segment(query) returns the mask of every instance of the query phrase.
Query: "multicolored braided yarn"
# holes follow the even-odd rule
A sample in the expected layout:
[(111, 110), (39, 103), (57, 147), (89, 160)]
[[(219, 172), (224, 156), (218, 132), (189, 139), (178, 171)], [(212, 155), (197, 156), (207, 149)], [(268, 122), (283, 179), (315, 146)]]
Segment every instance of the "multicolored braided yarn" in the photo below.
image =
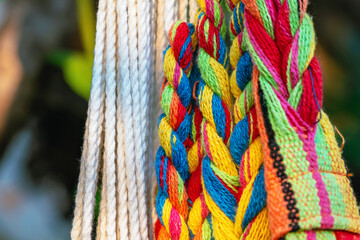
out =
[(204, 197), (202, 193), (201, 172), (202, 160), (204, 156), (204, 153), (201, 141), (201, 125), (203, 118), (201, 111), (200, 111), (196, 95), (196, 92), (198, 92), (198, 83), (200, 78), (200, 74), (195, 60), (194, 64), (193, 77), (194, 75), (195, 85), (193, 91), (194, 103), (193, 108), (194, 110), (193, 115), (192, 134), (194, 141), (194, 143), (188, 153), (188, 157), (189, 167), (191, 175), (187, 186), (189, 198), (189, 202), (190, 208), (188, 219), (188, 226), (190, 231), (190, 235), (191, 239), (211, 239), (205, 236), (211, 236), (211, 231), (209, 222), (207, 219), (209, 215), (209, 211), (205, 203)]
[(230, 140), (230, 150), (233, 160), (239, 167), (239, 174), (240, 184), (238, 208), (235, 223), (235, 233), (238, 239), (270, 239), (270, 233), (266, 203), (266, 195), (264, 178), (263, 155), (257, 124), (257, 118), (254, 103), (251, 78), (253, 65), (249, 53), (246, 51), (242, 33), (243, 25), (244, 3), (235, 0), (227, 4), (233, 12), (230, 27), (234, 37), (233, 43), (230, 52), (230, 62), (233, 68), (233, 72), (231, 76), (230, 82), (232, 94), (235, 98), (234, 111), (235, 127)]
[[(262, 1), (250, 0), (244, 0), (245, 8), (244, 15), (245, 19), (244, 38), (248, 50), (255, 64), (252, 75), (253, 87), (259, 129), (264, 150), (265, 179), (269, 220), (272, 238), (277, 239), (283, 237), (287, 239), (324, 239), (324, 236), (339, 239), (355, 239), (356, 233), (360, 233), (360, 217), (355, 198), (348, 179), (346, 169), (336, 142), (333, 128), (324, 112), (318, 113), (322, 105), (322, 80), (320, 66), (314, 57), (315, 43), (315, 35), (311, 19), (306, 12), (307, 0), (266, 0)], [(315, 229), (344, 230), (350, 233), (339, 231), (333, 232), (321, 231)], [(321, 120), (317, 123), (320, 116)]]
[(199, 197), (202, 191), (201, 182), (201, 164), (204, 154), (203, 149), (201, 143), (201, 124), (203, 118), (198, 105), (194, 103), (193, 108), (193, 112), (192, 117), (193, 115), (192, 126), (192, 134), (194, 144), (193, 144), (188, 153), (188, 157), (189, 169), (191, 175), (188, 184), (189, 203), (191, 207)]
[[(197, 15), (196, 32), (198, 37), (199, 43), (198, 63), (201, 74), (201, 79), (199, 83), (199, 94), (198, 98), (200, 109), (204, 119), (202, 125), (202, 142), (205, 153), (202, 163), (202, 174), (201, 174), (204, 198), (211, 215), (210, 224), (213, 231), (213, 237), (216, 239), (236, 239), (234, 232), (234, 226), (237, 204), (236, 198), (239, 186), (238, 177), (236, 166), (232, 160), (228, 147), (230, 137), (232, 129), (232, 117), (230, 111), (232, 104), (228, 75), (226, 70), (228, 59), (225, 43), (223, 39), (226, 30), (224, 14), (219, 1), (213, 0), (197, 0), (199, 8)], [(210, 235), (201, 237), (209, 239)]]
[[(212, 231), (210, 223), (211, 222), (208, 208), (205, 202), (201, 180), (202, 161), (204, 156), (204, 152), (201, 139), (201, 125), (203, 118), (199, 108), (198, 104), (196, 104), (194, 109), (193, 126), (193, 136), (197, 135), (196, 136), (196, 140), (193, 146), (188, 153), (188, 158), (190, 169), (191, 175), (190, 179), (188, 183), (188, 190), (191, 208), (189, 214), (188, 221), (188, 225), (190, 232), (191, 239), (211, 239), (212, 235)], [(198, 87), (193, 90), (197, 92)]]
[(160, 145), (156, 158), (156, 172), (159, 190), (156, 200), (156, 208), (159, 221), (156, 225), (155, 233), (156, 239), (189, 239), (189, 231), (186, 223), (188, 215), (188, 197), (185, 184), (189, 177), (189, 167), (187, 159), (187, 151), (192, 146), (192, 142), (190, 138), (191, 124), (192, 118), (188, 113), (192, 96), (192, 84), (189, 79), (193, 62), (192, 63), (193, 52), (196, 47), (196, 38), (194, 25), (179, 21), (173, 25), (169, 32), (170, 46), (165, 52), (164, 61), (165, 84), (162, 90), (161, 101), (161, 105), (164, 112), (159, 119), (159, 131)]

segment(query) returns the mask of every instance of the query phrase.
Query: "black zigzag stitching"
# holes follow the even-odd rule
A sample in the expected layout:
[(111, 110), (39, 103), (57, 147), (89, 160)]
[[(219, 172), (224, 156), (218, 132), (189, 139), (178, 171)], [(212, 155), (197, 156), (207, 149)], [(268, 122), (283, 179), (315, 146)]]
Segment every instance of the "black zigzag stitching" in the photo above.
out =
[(268, 141), (268, 146), (270, 150), (270, 156), (274, 161), (273, 166), (276, 170), (277, 177), (281, 179), (281, 184), (283, 193), (285, 194), (284, 199), (287, 203), (286, 207), (289, 211), (288, 218), (291, 222), (288, 227), (292, 228), (291, 233), (300, 229), (298, 223), (300, 219), (298, 215), (299, 211), (296, 205), (296, 199), (295, 199), (291, 184), (287, 181), (288, 177), (285, 172), (285, 166), (283, 163), (283, 156), (279, 153), (280, 148), (278, 144), (276, 143), (275, 138), (275, 134), (271, 126), (266, 107), (263, 91), (259, 85), (259, 93), (261, 109), (263, 114), (264, 121), (265, 127), (268, 137), (269, 143)]

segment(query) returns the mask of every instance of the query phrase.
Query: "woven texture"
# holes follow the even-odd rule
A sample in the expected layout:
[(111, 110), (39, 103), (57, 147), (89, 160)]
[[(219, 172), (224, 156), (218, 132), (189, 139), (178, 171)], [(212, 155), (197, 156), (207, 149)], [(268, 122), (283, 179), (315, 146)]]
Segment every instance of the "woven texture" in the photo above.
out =
[[(265, 183), (268, 197), (267, 201), (270, 226), (272, 238), (276, 239), (284, 236), (290, 239), (297, 239), (302, 233), (315, 239), (321, 232), (305, 231), (316, 229), (336, 229), (345, 230), (356, 233), (360, 231), (360, 218), (354, 195), (349, 182), (340, 150), (337, 145), (333, 128), (324, 112), (318, 113), (322, 103), (322, 79), (319, 64), (314, 57), (315, 41), (315, 35), (311, 19), (306, 12), (307, 1), (260, 1), (244, 0), (245, 8), (245, 20), (244, 37), (247, 48), (255, 64), (253, 75), (253, 88), (258, 119), (259, 130), (264, 149)], [(288, 232), (300, 231), (299, 233), (286, 236)], [(321, 117), (320, 123), (316, 121)]]

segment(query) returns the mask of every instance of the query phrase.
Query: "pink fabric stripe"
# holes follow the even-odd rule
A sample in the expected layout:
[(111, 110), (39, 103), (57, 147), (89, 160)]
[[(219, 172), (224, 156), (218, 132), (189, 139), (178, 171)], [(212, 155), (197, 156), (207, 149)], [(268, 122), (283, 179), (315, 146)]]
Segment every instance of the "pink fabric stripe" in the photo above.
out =
[(313, 173), (313, 178), (317, 181), (316, 186), (318, 190), (318, 195), (320, 199), (321, 212), (322, 218), (321, 224), (321, 228), (325, 229), (326, 228), (332, 228), (334, 223), (334, 217), (330, 214), (332, 213), (331, 209), (331, 205), (328, 193), (326, 189), (326, 187), (321, 177), (321, 174), (317, 171)]
[[(312, 172), (312, 176), (316, 183), (316, 187), (318, 191), (317, 194), (319, 198), (319, 204), (321, 208), (320, 212), (322, 216), (321, 224), (321, 228), (333, 228), (334, 219), (331, 215), (331, 205), (328, 193), (325, 185), (320, 174), (317, 160), (317, 156), (314, 143), (315, 134), (315, 130), (313, 131), (309, 131), (308, 135), (308, 139), (304, 139), (302, 136), (303, 132), (298, 132), (299, 137), (304, 144), (303, 148), (305, 152), (307, 152), (306, 158), (309, 163), (309, 171)], [(299, 125), (297, 129), (300, 129)]]
[(331, 213), (331, 205), (328, 193), (326, 187), (318, 170), (317, 154), (316, 153), (314, 141), (315, 135), (315, 131), (308, 130), (308, 139), (304, 139), (302, 135), (307, 133), (302, 130), (301, 128), (310, 129), (307, 125), (298, 115), (293, 109), (283, 98), (283, 97), (276, 93), (280, 101), (288, 119), (291, 125), (296, 128), (296, 132), (298, 136), (303, 143), (303, 150), (307, 153), (306, 158), (309, 163), (309, 172), (312, 172), (312, 176), (316, 183), (316, 187), (318, 191), (319, 203), (321, 208), (320, 213), (322, 217), (321, 228), (332, 228), (334, 223), (334, 219)]
[(307, 240), (316, 240), (316, 232), (312, 230), (310, 231), (306, 231), (307, 236)]
[(179, 215), (177, 211), (173, 208), (171, 210), (171, 214), (169, 224), (169, 230), (171, 237), (171, 239), (176, 240), (180, 239), (181, 231), (181, 220)]
[(180, 81), (181, 71), (180, 67), (178, 63), (176, 63), (175, 68), (174, 76), (173, 78), (173, 82), (175, 90), (179, 89), (178, 88), (179, 83)]

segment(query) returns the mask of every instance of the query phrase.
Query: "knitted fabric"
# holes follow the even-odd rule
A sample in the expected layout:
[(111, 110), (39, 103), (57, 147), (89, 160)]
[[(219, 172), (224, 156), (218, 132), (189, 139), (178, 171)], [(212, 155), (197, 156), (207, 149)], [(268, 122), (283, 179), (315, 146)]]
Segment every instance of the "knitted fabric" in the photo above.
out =
[[(207, 219), (213, 230), (213, 237), (216, 239), (236, 239), (234, 232), (234, 224), (237, 204), (236, 197), (239, 185), (238, 182), (238, 173), (235, 165), (232, 160), (228, 147), (232, 126), (232, 122), (230, 110), (232, 106), (228, 75), (226, 69), (228, 60), (225, 43), (223, 39), (226, 29), (224, 22), (225, 20), (222, 8), (218, 0), (197, 0), (199, 8), (197, 15), (196, 31), (199, 41), (198, 63), (201, 75), (199, 86), (199, 94), (198, 98), (200, 110), (203, 116), (201, 139), (205, 153), (202, 163), (201, 182), (202, 182), (204, 199), (210, 215)], [(202, 237), (209, 239), (209, 233), (204, 236), (198, 236), (199, 240)]]
[[(271, 234), (273, 239), (284, 237), (288, 239), (322, 239), (327, 236), (339, 239), (357, 238), (353, 233), (360, 233), (360, 218), (355, 198), (348, 179), (346, 169), (336, 142), (333, 128), (327, 116), (322, 111), (319, 115), (319, 110), (322, 105), (322, 79), (319, 64), (314, 57), (315, 41), (315, 35), (311, 19), (306, 12), (307, 1), (284, 0), (272, 1), (266, 1), (244, 0), (245, 8), (245, 20), (244, 39), (248, 50), (255, 64), (252, 77), (258, 124), (264, 151), (265, 182), (266, 186), (268, 212)], [(346, 230), (352, 233), (342, 232), (312, 231), (316, 229)], [(321, 115), (321, 121), (316, 122)]]
[(233, 95), (235, 99), (234, 110), (235, 127), (230, 142), (230, 150), (233, 160), (239, 167), (239, 180), (241, 185), (238, 195), (238, 208), (235, 223), (235, 233), (238, 239), (270, 239), (270, 234), (266, 204), (266, 195), (264, 179), (263, 154), (257, 124), (257, 116), (255, 111), (254, 100), (252, 92), (252, 86), (251, 77), (253, 65), (249, 53), (246, 51), (242, 33), (243, 27), (244, 4), (239, 1), (228, 1), (229, 8), (233, 11), (230, 28), (234, 38), (230, 53), (230, 60), (233, 70), (230, 81), (231, 89)]
[(164, 112), (159, 119), (159, 137), (161, 146), (159, 147), (156, 158), (156, 172), (159, 189), (156, 201), (156, 209), (161, 225), (157, 223), (155, 231), (157, 239), (189, 239), (189, 234), (188, 229), (186, 224), (188, 212), (187, 192), (185, 187), (185, 183), (189, 177), (189, 168), (187, 160), (187, 152), (192, 143), (190, 138), (191, 124), (192, 119), (188, 112), (192, 95), (192, 84), (189, 79), (192, 66), (192, 57), (196, 44), (195, 31), (193, 25), (181, 21), (175, 23), (169, 31), (170, 47), (165, 51), (164, 62), (165, 83), (162, 91), (161, 104)]

